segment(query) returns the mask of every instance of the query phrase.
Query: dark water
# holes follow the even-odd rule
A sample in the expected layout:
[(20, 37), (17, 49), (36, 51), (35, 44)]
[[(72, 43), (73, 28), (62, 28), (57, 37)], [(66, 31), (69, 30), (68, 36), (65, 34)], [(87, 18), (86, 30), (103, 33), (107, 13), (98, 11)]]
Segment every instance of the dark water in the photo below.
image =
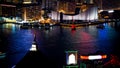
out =
[[(114, 24), (108, 23), (107, 24), (103, 24), (105, 25), (105, 29), (98, 29), (97, 30), (96, 25), (93, 25), (84, 27), (80, 27), (78, 28), (74, 31), (71, 30), (71, 28), (65, 27), (54, 26), (49, 30), (45, 30), (40, 28), (38, 29), (32, 28), (34, 29), (20, 29), (18, 25), (13, 25), (9, 24), (5, 25), (0, 25), (0, 50), (7, 53), (5, 60), (2, 60), (0, 66), (6, 66), (6, 68), (10, 68), (14, 65), (17, 65), (26, 55), (28, 53), (34, 39), (34, 34), (36, 37), (36, 42), (38, 46), (39, 53), (33, 55), (37, 56), (37, 58), (33, 56), (30, 56), (33, 58), (28, 58), (30, 63), (32, 60), (33, 59), (37, 60), (32, 63), (38, 63), (38, 67), (40, 64), (40, 68), (44, 63), (43, 67), (44, 66), (50, 65), (47, 67), (53, 68), (51, 67), (58, 68), (62, 68), (66, 61), (65, 58), (65, 51), (72, 50), (78, 51), (78, 61), (80, 55), (85, 55), (94, 54), (98, 51), (108, 55), (113, 54), (119, 56), (120, 56), (118, 53), (120, 53), (119, 47), (120, 43), (119, 41), (120, 39), (120, 32), (114, 28)], [(24, 68), (24, 66), (22, 67), (21, 65), (21, 68)], [(36, 55), (38, 54), (39, 56)], [(30, 66), (29, 64), (28, 66)]]

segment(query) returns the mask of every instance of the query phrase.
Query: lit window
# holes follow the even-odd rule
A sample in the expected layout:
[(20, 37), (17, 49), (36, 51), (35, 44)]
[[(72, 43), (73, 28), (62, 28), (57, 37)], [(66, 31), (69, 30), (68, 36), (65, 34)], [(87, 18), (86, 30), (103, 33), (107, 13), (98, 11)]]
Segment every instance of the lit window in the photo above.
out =
[(73, 54), (69, 55), (68, 65), (69, 64), (76, 64), (75, 61), (75, 56), (76, 55)]

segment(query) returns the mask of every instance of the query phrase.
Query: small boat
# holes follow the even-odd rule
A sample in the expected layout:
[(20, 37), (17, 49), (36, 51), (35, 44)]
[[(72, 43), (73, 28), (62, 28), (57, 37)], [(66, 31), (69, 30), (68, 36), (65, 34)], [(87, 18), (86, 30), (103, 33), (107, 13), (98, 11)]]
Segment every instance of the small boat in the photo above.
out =
[(30, 51), (37, 51), (37, 47), (36, 43), (35, 39), (36, 41), (36, 36), (34, 34), (34, 39), (32, 43), (32, 45), (30, 49)]
[(37, 51), (36, 43), (33, 41), (32, 45), (30, 49), (30, 51)]
[(6, 57), (6, 53), (2, 52), (0, 52), (0, 59), (2, 59)]

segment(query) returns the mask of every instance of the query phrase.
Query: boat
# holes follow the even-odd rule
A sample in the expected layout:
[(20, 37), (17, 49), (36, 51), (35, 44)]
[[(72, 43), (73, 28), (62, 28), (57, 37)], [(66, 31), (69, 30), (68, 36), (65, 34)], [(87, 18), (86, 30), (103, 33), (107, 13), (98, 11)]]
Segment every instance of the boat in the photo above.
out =
[(35, 42), (33, 42), (31, 47), (30, 50), (31, 51), (37, 51), (37, 48)]
[(34, 34), (34, 39), (32, 43), (32, 45), (30, 49), (30, 51), (37, 51), (37, 47), (36, 43), (35, 39), (36, 41), (36, 36)]
[(6, 57), (6, 53), (2, 52), (0, 52), (0, 59), (2, 59)]

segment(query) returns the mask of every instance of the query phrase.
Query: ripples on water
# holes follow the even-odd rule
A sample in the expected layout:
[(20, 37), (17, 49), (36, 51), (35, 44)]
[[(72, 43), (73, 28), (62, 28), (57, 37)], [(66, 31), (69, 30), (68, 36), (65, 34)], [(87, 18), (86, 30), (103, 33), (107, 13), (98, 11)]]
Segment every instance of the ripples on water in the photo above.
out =
[[(120, 52), (119, 49), (117, 48), (115, 47), (118, 47), (119, 42), (117, 41), (120, 40), (119, 32), (115, 31), (116, 30), (109, 25), (110, 24), (105, 24), (105, 29), (97, 29), (96, 26), (89, 26), (85, 27), (77, 28), (77, 30), (73, 31), (72, 32), (70, 28), (64, 28), (56, 27), (56, 26), (51, 29), (52, 30), (34, 29), (20, 29), (19, 26), (15, 25), (6, 25), (0, 26), (0, 38), (2, 42), (0, 43), (1, 45), (1, 50), (2, 50), (6, 51), (8, 56), (7, 57), (7, 62), (8, 66), (11, 66), (17, 64), (26, 54), (29, 50), (32, 44), (33, 38), (35, 34), (36, 36), (36, 40), (38, 47), (39, 51), (41, 52), (49, 58), (56, 62), (61, 63), (59, 62), (64, 62), (65, 52), (67, 50), (76, 50), (78, 51), (78, 55), (84, 55), (93, 54), (97, 52), (98, 51), (100, 51), (107, 54), (115, 53), (116, 51)], [(6, 46), (3, 46), (4, 45)]]

